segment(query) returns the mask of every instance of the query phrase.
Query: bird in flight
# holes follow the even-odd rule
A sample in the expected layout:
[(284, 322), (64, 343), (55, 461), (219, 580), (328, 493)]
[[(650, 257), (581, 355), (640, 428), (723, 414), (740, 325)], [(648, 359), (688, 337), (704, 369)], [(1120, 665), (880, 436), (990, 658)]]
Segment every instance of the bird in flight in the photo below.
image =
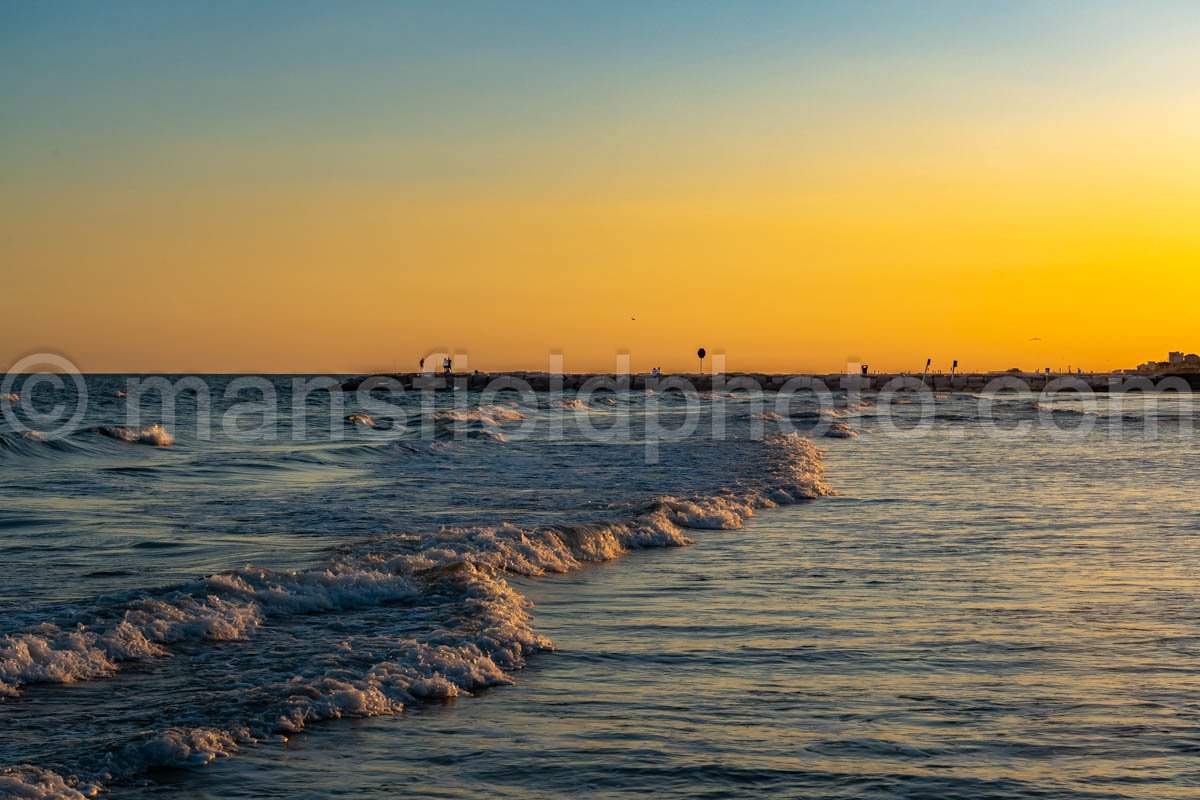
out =
[(1029, 340), (1031, 341), (1036, 341), (1038, 342), (1042, 341), (1041, 337), (1034, 337)]

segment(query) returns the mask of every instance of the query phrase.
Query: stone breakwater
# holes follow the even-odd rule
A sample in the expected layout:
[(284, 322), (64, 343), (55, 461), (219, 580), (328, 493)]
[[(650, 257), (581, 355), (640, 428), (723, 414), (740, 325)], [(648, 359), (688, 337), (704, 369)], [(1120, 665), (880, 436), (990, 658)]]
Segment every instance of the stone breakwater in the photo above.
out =
[(1200, 374), (1158, 375), (1150, 377), (1115, 373), (1056, 374), (1034, 373), (993, 373), (931, 374), (922, 378), (920, 373), (834, 374), (802, 374), (729, 373), (717, 375), (682, 373), (658, 376), (644, 374), (558, 373), (513, 371), (496, 373), (481, 372), (444, 374), (397, 373), (355, 377), (344, 380), (337, 388), (346, 391), (377, 387), (382, 389), (400, 387), (406, 390), (473, 390), (510, 388), (538, 392), (574, 391), (604, 389), (640, 391), (691, 387), (700, 392), (757, 388), (767, 392), (787, 391), (822, 385), (831, 391), (844, 390), (866, 392), (919, 390), (923, 386), (934, 392), (972, 392), (1026, 388), (1031, 391), (1125, 391), (1150, 388), (1184, 390), (1200, 390)]

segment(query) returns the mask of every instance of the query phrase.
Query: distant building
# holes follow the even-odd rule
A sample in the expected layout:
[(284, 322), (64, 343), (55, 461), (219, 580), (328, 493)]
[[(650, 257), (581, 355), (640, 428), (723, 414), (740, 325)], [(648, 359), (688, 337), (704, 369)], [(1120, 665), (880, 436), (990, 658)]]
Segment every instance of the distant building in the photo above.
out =
[(1187, 372), (1200, 371), (1200, 355), (1193, 353), (1186, 354), (1181, 351), (1171, 351), (1168, 355), (1168, 361), (1148, 361), (1136, 367), (1136, 372), (1146, 374), (1152, 374), (1171, 371), (1182, 371)]

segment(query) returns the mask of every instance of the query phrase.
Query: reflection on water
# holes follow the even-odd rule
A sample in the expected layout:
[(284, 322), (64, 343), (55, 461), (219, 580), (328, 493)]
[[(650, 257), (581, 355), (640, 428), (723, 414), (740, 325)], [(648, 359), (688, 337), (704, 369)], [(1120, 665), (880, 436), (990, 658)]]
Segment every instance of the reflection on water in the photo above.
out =
[[(1005, 442), (982, 430), (974, 398), (953, 395), (937, 401), (937, 420), (924, 437), (887, 436), (865, 407), (840, 415), (860, 437), (824, 440), (828, 481), (841, 496), (759, 513), (742, 530), (714, 530), (715, 510), (675, 519), (699, 525), (692, 547), (647, 551), (561, 575), (507, 578), (535, 606), (531, 625), (558, 649), (533, 655), (517, 682), (452, 702), (410, 702), (402, 716), (327, 723), (287, 742), (263, 742), (202, 768), (149, 772), (116, 785), (119, 796), (255, 797), (406, 796), (420, 797), (741, 796), (970, 798), (1195, 796), (1200, 707), (1192, 696), (1200, 641), (1195, 578), (1200, 562), (1194, 479), (1197, 451), (1191, 436), (1144, 437), (1136, 425), (1115, 436), (1103, 425), (1071, 440), (1037, 435)], [(662, 464), (646, 465), (641, 445), (472, 440), (432, 451), (348, 440), (298, 445), (201, 444), (181, 434), (171, 449), (109, 442), (56, 459), (6, 457), (0, 537), (12, 576), (3, 582), (4, 633), (38, 621), (102, 611), (117, 598), (250, 561), (274, 567), (307, 566), (349, 548), (400, 547), (396, 532), (592, 521), (635, 512), (658, 493), (720, 492), (757, 481), (763, 454), (742, 438), (748, 414), (730, 406), (731, 442), (695, 440), (664, 447)], [(463, 597), (395, 594), (390, 600), (270, 618), (243, 642), (182, 641), (168, 658), (139, 663), (109, 679), (70, 686), (35, 685), (0, 706), (0, 761), (68, 768), (95, 763), (92, 754), (175, 724), (225, 729), (280, 701), (282, 685), (298, 676), (303, 687), (377, 662), (403, 639), (428, 640), (440, 626), (468, 623)], [(507, 552), (473, 534), (435, 540), (483, 553)], [(1045, 408), (996, 403), (1008, 423), (1036, 420)]]

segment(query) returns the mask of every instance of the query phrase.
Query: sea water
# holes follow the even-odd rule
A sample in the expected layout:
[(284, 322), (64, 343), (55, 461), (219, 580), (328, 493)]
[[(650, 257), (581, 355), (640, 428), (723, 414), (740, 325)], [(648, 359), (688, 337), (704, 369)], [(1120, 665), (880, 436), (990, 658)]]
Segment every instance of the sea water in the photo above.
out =
[[(295, 416), (292, 378), (273, 378), (277, 420), (266, 402), (226, 393), (235, 377), (208, 378), (213, 408), (183, 396), (169, 424), (129, 413), (125, 376), (90, 376), (87, 416), (70, 436), (45, 440), (10, 425), (0, 433), (0, 615), (0, 795), (69, 797), (101, 791), (124, 797), (539, 797), (647, 795), (689, 797), (1196, 797), (1200, 707), (1193, 698), (1200, 633), (1194, 596), (1199, 552), (1191, 398), (1164, 398), (1150, 413), (1140, 398), (997, 399), (955, 394), (886, 403), (836, 394), (827, 405), (800, 398), (784, 408), (743, 395), (683, 397), (622, 392), (560, 398), (467, 394), (396, 400), (405, 425), (329, 393), (313, 393)], [(647, 417), (677, 433), (649, 442)], [(199, 417), (219, 419), (206, 434)]]

